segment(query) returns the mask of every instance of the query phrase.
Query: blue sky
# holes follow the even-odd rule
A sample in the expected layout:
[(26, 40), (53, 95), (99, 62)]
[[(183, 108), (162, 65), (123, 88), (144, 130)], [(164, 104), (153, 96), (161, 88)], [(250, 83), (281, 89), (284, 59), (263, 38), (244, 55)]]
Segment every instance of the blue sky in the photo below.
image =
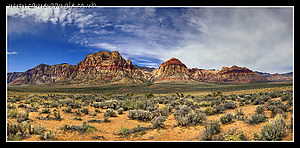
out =
[(7, 72), (19, 71), (23, 72), (41, 63), (53, 65), (53, 64), (68, 63), (74, 65), (83, 60), (86, 55), (103, 50), (108, 51), (118, 50), (125, 59), (130, 59), (134, 64), (157, 68), (163, 62), (173, 57), (180, 59), (189, 68), (220, 69), (224, 66), (236, 65), (264, 72), (275, 73), (285, 73), (293, 70), (293, 9), (289, 7), (272, 8), (252, 7), (248, 8), (212, 7), (207, 8), (201, 7), (118, 7), (74, 8), (67, 9), (61, 8), (13, 8), (7, 7)]

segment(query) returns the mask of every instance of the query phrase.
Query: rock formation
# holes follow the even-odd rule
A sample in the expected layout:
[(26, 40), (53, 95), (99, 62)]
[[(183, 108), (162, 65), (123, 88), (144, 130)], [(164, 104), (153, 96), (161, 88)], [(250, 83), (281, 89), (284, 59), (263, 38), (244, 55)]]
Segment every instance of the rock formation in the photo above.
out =
[(64, 63), (65, 64), (52, 65), (52, 66), (45, 64), (40, 64), (33, 68), (28, 70), (20, 75), (16, 79), (9, 83), (12, 84), (16, 84), (14, 85), (21, 84), (39, 84), (56, 82), (61, 80), (67, 72), (73, 68), (73, 65), (68, 64)]
[(189, 72), (185, 64), (184, 64), (179, 60), (175, 58), (170, 58), (172, 59), (168, 60), (161, 64), (159, 68), (153, 71), (152, 70), (152, 75), (149, 80), (152, 82), (175, 82), (184, 83), (188, 83), (194, 81), (190, 78), (189, 73)]
[(7, 81), (10, 85), (27, 84), (34, 84), (55, 83), (59, 85), (81, 85), (92, 84), (96, 85), (107, 84), (144, 84), (149, 82), (160, 83), (166, 82), (183, 83), (188, 83), (200, 81), (208, 82), (229, 83), (252, 83), (262, 81), (277, 81), (292, 80), (293, 74), (288, 73), (284, 75), (278, 74), (268, 75), (267, 79), (260, 74), (255, 72), (247, 68), (235, 66), (229, 67), (224, 66), (221, 70), (209, 70), (194, 68), (190, 69), (178, 59), (172, 58), (160, 64), (159, 69), (141, 67), (133, 65), (130, 59), (125, 60), (118, 51), (108, 52), (110, 51), (101, 51), (96, 53), (87, 55), (85, 59), (74, 66), (66, 63), (54, 65), (41, 64), (23, 73), (8, 73), (7, 77)]

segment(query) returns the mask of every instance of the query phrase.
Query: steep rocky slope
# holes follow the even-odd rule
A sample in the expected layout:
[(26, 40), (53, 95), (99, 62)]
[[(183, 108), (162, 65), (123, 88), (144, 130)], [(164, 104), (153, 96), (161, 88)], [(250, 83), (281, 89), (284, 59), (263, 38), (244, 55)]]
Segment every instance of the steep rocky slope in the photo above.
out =
[(9, 83), (13, 81), (18, 78), (22, 73), (23, 75), (23, 72), (13, 72), (11, 73), (7, 73), (7, 83)]
[(149, 80), (152, 82), (157, 82), (155, 83), (162, 82), (175, 82), (184, 83), (188, 83), (193, 81), (189, 75), (189, 72), (185, 64), (184, 64), (179, 60), (175, 58), (171, 58), (171, 59), (164, 62), (165, 63), (160, 64), (160, 67), (157, 69), (152, 71), (152, 75)]
[(52, 65), (52, 66), (44, 64), (37, 65), (37, 66), (33, 68), (28, 70), (20, 75), (16, 79), (9, 83), (12, 84), (16, 84), (14, 85), (21, 84), (39, 84), (56, 82), (61, 80), (74, 66), (69, 64), (63, 63), (65, 64)]
[(142, 72), (133, 65), (130, 59), (125, 60), (118, 51), (108, 52), (110, 51), (101, 51), (96, 53), (87, 55), (85, 59), (77, 64), (74, 69), (74, 71), (65, 79), (68, 79), (70, 83), (97, 83), (95, 84), (102, 83), (144, 83), (144, 76)]

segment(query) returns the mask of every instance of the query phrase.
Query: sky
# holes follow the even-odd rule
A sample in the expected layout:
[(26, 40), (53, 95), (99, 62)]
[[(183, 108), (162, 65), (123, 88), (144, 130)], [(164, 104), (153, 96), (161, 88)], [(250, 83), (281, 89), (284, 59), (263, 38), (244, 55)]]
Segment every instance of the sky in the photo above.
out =
[(7, 72), (23, 72), (42, 63), (50, 65), (64, 63), (75, 65), (84, 59), (86, 55), (101, 51), (118, 51), (126, 59), (130, 59), (133, 64), (158, 68), (161, 63), (173, 57), (177, 58), (189, 68), (210, 69), (220, 69), (224, 66), (231, 66), (235, 65), (248, 68), (252, 70), (271, 73), (285, 73), (293, 71), (293, 7), (287, 7), (95, 7), (83, 8), (77, 7), (66, 8), (28, 8), (17, 8), (7, 7), (6, 11), (7, 17)]

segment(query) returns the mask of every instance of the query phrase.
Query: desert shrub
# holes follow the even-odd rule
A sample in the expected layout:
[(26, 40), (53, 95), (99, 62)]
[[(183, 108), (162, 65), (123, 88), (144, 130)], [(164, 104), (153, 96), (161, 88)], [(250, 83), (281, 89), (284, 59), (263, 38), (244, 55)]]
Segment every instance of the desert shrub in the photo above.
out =
[(285, 95), (280, 98), (282, 99), (280, 100), (285, 101), (289, 99), (293, 97), (286, 95)]
[(123, 108), (119, 108), (117, 111), (118, 114), (123, 114), (124, 109)]
[(55, 138), (56, 132), (55, 132), (51, 130), (49, 130), (46, 134), (42, 133), (40, 136), (40, 139), (43, 140), (55, 140)]
[(65, 131), (77, 131), (81, 133), (84, 133), (97, 131), (97, 129), (93, 126), (91, 126), (84, 121), (81, 125), (74, 126), (74, 125), (71, 126), (67, 125), (67, 124), (60, 128), (61, 129)]
[(79, 110), (86, 115), (89, 113), (89, 109), (87, 108), (82, 108), (84, 109)]
[(224, 115), (220, 117), (220, 120), (222, 124), (225, 124), (233, 122), (234, 116), (230, 113), (225, 115)]
[(57, 102), (52, 102), (51, 105), (52, 108), (60, 106), (59, 105), (59, 103)]
[(185, 105), (177, 105), (179, 106), (175, 106), (175, 110), (176, 109), (174, 113), (174, 116), (183, 116), (187, 114), (191, 111), (191, 108), (189, 106)]
[(194, 125), (203, 123), (206, 119), (206, 114), (199, 112), (191, 112), (186, 116), (188, 116), (188, 120), (190, 124), (194, 124)]
[(96, 108), (100, 108), (101, 107), (101, 103), (97, 102), (99, 103), (94, 103), (93, 102), (92, 107)]
[(66, 113), (72, 113), (72, 108), (70, 107), (66, 108), (65, 108), (62, 110)]
[(218, 105), (217, 105), (213, 107), (214, 110), (216, 114), (221, 113), (225, 110), (225, 109), (224, 105), (220, 105), (222, 104)]
[(107, 123), (110, 122), (109, 117), (110, 116), (106, 117), (103, 119), (103, 122)]
[(228, 102), (224, 104), (224, 107), (227, 109), (233, 109), (237, 107), (236, 105), (237, 104), (232, 101), (228, 101)]
[(103, 115), (105, 116), (103, 117), (117, 117), (117, 112), (115, 110), (111, 109), (106, 109)]
[(25, 138), (27, 137), (27, 132), (26, 134), (27, 127), (25, 126), (21, 123), (13, 124), (15, 123), (9, 124), (11, 123), (7, 123), (7, 140), (10, 141), (20, 141)]
[(270, 93), (270, 97), (273, 98), (277, 98), (279, 95), (277, 91), (274, 91)]
[(45, 130), (45, 128), (43, 126), (39, 125), (40, 126), (36, 126), (32, 128), (31, 133), (32, 134), (37, 135), (41, 135)]
[(282, 140), (282, 138), (286, 136), (287, 130), (286, 122), (284, 120), (282, 116), (277, 115), (274, 120), (270, 120), (268, 124), (262, 127), (261, 131), (261, 135), (257, 138), (260, 140), (265, 141), (275, 141)]
[(7, 112), (7, 117), (10, 118), (16, 118), (18, 114), (18, 110), (16, 109), (8, 109)]
[(287, 112), (287, 111), (290, 107), (290, 105), (289, 104), (285, 104), (281, 103), (278, 107), (280, 109), (285, 112)]
[(264, 105), (260, 105), (256, 107), (255, 111), (256, 112), (254, 113), (261, 114), (264, 112), (265, 108), (265, 106)]
[(25, 108), (25, 109), (29, 107), (27, 105), (20, 103), (22, 104), (18, 105), (18, 108)]
[(185, 126), (189, 124), (189, 120), (188, 116), (175, 116), (175, 117), (177, 124), (178, 125)]
[(202, 140), (205, 141), (209, 141), (213, 140), (213, 135), (219, 134), (221, 130), (221, 125), (218, 120), (213, 120), (215, 121), (211, 121), (209, 124), (205, 123), (204, 124), (205, 127), (204, 132), (202, 135)]
[(42, 114), (47, 114), (51, 113), (51, 110), (48, 108), (43, 108), (45, 109), (41, 109), (43, 110), (39, 112), (40, 116)]
[(150, 122), (152, 123), (153, 128), (162, 128), (164, 125), (163, 121), (164, 123), (166, 121), (166, 117), (164, 116), (161, 116), (153, 118)]
[(235, 118), (239, 120), (244, 120), (245, 118), (244, 114), (245, 116), (245, 114), (242, 108), (238, 109), (236, 109), (235, 112)]
[(272, 117), (276, 116), (276, 115), (278, 112), (278, 108), (275, 106), (273, 105), (271, 105), (267, 108), (271, 111), (272, 115), (271, 113)]
[(207, 115), (213, 115), (213, 108), (211, 107), (207, 107), (202, 111)]
[(62, 119), (61, 116), (60, 112), (54, 112), (54, 116), (56, 120), (61, 120)]
[(227, 134), (224, 135), (224, 141), (247, 141), (247, 139), (243, 132), (244, 131), (239, 131), (238, 133), (236, 132), (237, 128), (235, 128), (231, 130), (230, 128), (227, 133)]
[(104, 102), (104, 106), (107, 108), (110, 108), (115, 110), (119, 108), (120, 106), (120, 102), (117, 100), (108, 100)]
[(265, 115), (259, 114), (253, 114), (255, 115), (250, 115), (250, 119), (249, 117), (248, 122), (251, 124), (257, 124), (263, 122), (265, 122), (267, 118)]
[(131, 132), (132, 131), (128, 128), (124, 128), (126, 127), (122, 126), (121, 125), (120, 130), (117, 131), (118, 134), (123, 136), (124, 137), (128, 136)]
[(151, 112), (142, 110), (130, 110), (127, 115), (129, 118), (136, 120), (145, 121), (149, 121), (153, 118), (153, 114)]
[(29, 120), (29, 113), (28, 112), (24, 113), (20, 112), (22, 113), (18, 113), (17, 116), (17, 122), (20, 123), (24, 121)]
[(260, 101), (266, 102), (270, 99), (272, 98), (268, 95), (263, 95), (261, 96), (260, 97)]
[(199, 102), (198, 106), (201, 107), (206, 107), (211, 106), (211, 102), (206, 101), (203, 101)]

